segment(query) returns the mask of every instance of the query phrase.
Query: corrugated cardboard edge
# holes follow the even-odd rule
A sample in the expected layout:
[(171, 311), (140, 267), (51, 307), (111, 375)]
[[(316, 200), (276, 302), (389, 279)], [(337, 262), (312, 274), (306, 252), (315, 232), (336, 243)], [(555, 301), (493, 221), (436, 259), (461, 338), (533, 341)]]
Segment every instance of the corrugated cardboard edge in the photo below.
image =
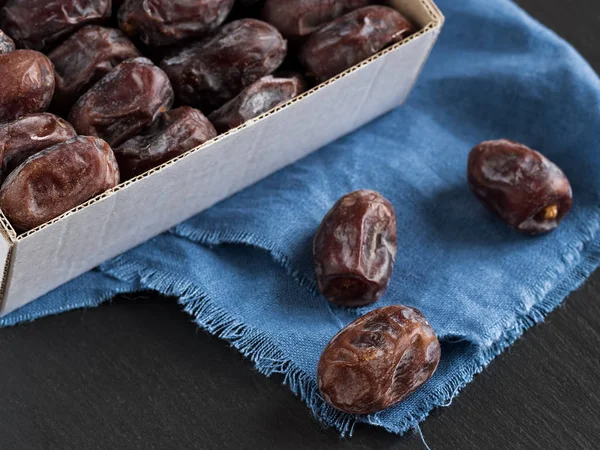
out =
[[(221, 135), (131, 180), (125, 182), (68, 211), (60, 216), (25, 233), (18, 235), (4, 214), (0, 210), (0, 233), (7, 243), (8, 248), (4, 260), (4, 266), (0, 290), (0, 299), (4, 300), (4, 296), (12, 266), (13, 248), (18, 242), (39, 231), (74, 214), (83, 209), (111, 196), (122, 189), (126, 189), (132, 184), (137, 183), (159, 171), (184, 159), (193, 153), (200, 151), (218, 141), (247, 127), (252, 126), (267, 117), (276, 113), (285, 108), (310, 96), (315, 92), (326, 87), (353, 72), (365, 66), (389, 53), (426, 34), (433, 32), (439, 35), (445, 19), (438, 7), (430, 0), (415, 0), (425, 8), (429, 15), (430, 21), (416, 33), (401, 41), (387, 48), (336, 76), (324, 82), (295, 98)], [(0, 313), (3, 307), (3, 301), (0, 301)], [(427, 59), (425, 58), (422, 66)]]
[(15, 243), (16, 234), (6, 219), (6, 217), (0, 211), (0, 220), (2, 223), (2, 228), (0, 228), (0, 234), (4, 242), (1, 244), (6, 244), (6, 249), (0, 253), (0, 263), (3, 264), (2, 277), (0, 287), (0, 306), (0, 315), (2, 312), (4, 305), (5, 292), (8, 281), (9, 273), (12, 266), (12, 260), (13, 250)]

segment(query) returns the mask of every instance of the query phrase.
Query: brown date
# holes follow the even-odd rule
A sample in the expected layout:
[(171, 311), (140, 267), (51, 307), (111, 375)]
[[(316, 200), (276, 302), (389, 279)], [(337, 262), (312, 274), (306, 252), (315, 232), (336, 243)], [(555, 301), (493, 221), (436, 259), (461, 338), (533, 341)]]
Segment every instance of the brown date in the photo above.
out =
[(79, 134), (97, 136), (105, 140), (112, 146), (117, 146), (136, 135), (149, 126), (162, 114), (171, 108), (173, 101), (173, 91), (166, 74), (149, 60), (142, 57), (128, 60), (120, 64), (91, 88), (76, 102), (69, 115), (70, 121)]
[(223, 23), (233, 6), (234, 0), (126, 0), (119, 10), (119, 26), (125, 33), (131, 37), (139, 38), (144, 44), (151, 46), (159, 46), (170, 45), (185, 39), (203, 36), (215, 30)]
[(0, 80), (2, 80), (2, 89), (0, 89), (0, 123), (11, 121), (26, 114), (45, 111), (49, 105), (54, 92), (55, 84), (53, 65), (47, 57), (37, 51), (25, 50), (17, 50), (12, 52), (0, 55)]
[(114, 150), (121, 172), (123, 180), (129, 179), (160, 165), (196, 147), (213, 138), (217, 135), (216, 130), (206, 117), (198, 110), (185, 106), (173, 110), (164, 114), (144, 133), (129, 140)]
[(358, 190), (339, 199), (325, 217), (316, 233), (313, 244), (313, 259), (319, 291), (332, 303), (344, 306), (361, 306), (370, 304), (378, 300), (386, 290), (390, 280), (397, 252), (396, 217), (392, 204), (380, 194), (369, 190)]
[(220, 134), (240, 125), (248, 120), (252, 119), (297, 96), (306, 90), (306, 85), (304, 81), (299, 75), (283, 76), (276, 76), (268, 75), (255, 82), (246, 88), (239, 94), (220, 108), (209, 115), (209, 119)]
[(27, 159), (9, 175), (0, 188), (0, 208), (18, 231), (28, 231), (53, 219), (99, 194), (119, 184), (119, 169), (113, 153), (108, 144), (99, 138), (81, 136), (48, 148)]
[(320, 358), (317, 371), (319, 389), (325, 401), (332, 406), (344, 412), (352, 414), (371, 414), (388, 408), (398, 403), (415, 391), (433, 375), (439, 363), (441, 352), (440, 344), (433, 329), (419, 310), (407, 306), (395, 305), (377, 309), (355, 320), (340, 331), (326, 346)]
[(289, 39), (297, 39), (312, 33), (322, 26), (342, 15), (350, 11), (369, 5), (371, 0), (289, 0), (285, 1), (279, 0), (266, 0), (263, 8), (262, 15), (263, 19), (273, 25), (281, 32), (283, 36)]
[(572, 191), (569, 181), (560, 168), (538, 152), (516, 142), (507, 140), (485, 141), (473, 148), (468, 159), (468, 182), (472, 191), (487, 207), (498, 215), (505, 223), (523, 233), (533, 235), (544, 233), (554, 230), (569, 211), (572, 203)]
[(262, 77), (271, 73), (282, 63), (286, 53), (286, 43), (281, 35), (273, 26), (255, 19), (241, 19), (225, 25), (214, 35), (179, 51), (163, 60), (161, 66), (170, 78), (180, 102), (197, 107), (204, 112), (208, 113), (219, 107), (240, 93), (242, 89)]
[(20, 48), (26, 48), (36, 50), (48, 50), (62, 39), (80, 27), (86, 24), (100, 22), (109, 18), (111, 14), (111, 0), (9, 0), (0, 14), (0, 27), (10, 35)]
[(11, 52), (15, 50), (15, 46), (14, 41), (1, 30), (0, 31), (0, 54), (3, 54)]
[(26, 159), (42, 150), (73, 138), (77, 135), (72, 126), (62, 118), (49, 113), (38, 113), (24, 116), (14, 121), (0, 125), (0, 153), (2, 157), (2, 169), (0, 178), (3, 179)]
[(51, 109), (62, 114), (67, 114), (75, 101), (93, 85), (120, 63), (128, 59), (140, 56), (139, 52), (124, 34), (120, 30), (91, 25), (82, 28), (53, 50), (48, 56), (55, 66), (56, 90)]
[(331, 22), (310, 35), (300, 51), (300, 60), (308, 71), (310, 76), (320, 81), (324, 81), (338, 74), (372, 56), (387, 46), (400, 41), (411, 34), (414, 30), (411, 24), (397, 11), (391, 8), (383, 6), (368, 6), (353, 11)]

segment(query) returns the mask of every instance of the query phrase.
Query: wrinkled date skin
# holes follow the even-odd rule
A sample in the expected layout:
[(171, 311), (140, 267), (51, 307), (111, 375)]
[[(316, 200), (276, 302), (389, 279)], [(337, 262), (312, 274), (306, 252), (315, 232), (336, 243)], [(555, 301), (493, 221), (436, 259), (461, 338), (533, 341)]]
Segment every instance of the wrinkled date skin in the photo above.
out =
[(114, 150), (121, 172), (123, 180), (132, 178), (164, 163), (196, 147), (213, 138), (217, 135), (216, 130), (206, 117), (198, 110), (188, 107), (181, 107), (163, 114), (152, 127), (142, 134), (129, 140)]
[(1, 82), (0, 97), (0, 123), (11, 121), (26, 114), (46, 111), (51, 101), (55, 87), (55, 82), (53, 66), (49, 59), (40, 52), (28, 50), (18, 50), (0, 55), (0, 78)]
[(55, 66), (56, 88), (51, 110), (67, 114), (75, 101), (93, 85), (123, 61), (140, 56), (139, 52), (127, 37), (119, 30), (90, 25), (81, 29), (52, 51), (48, 56)]
[(269, 75), (260, 79), (246, 88), (237, 96), (209, 115), (209, 118), (219, 133), (225, 132), (242, 124), (248, 120), (252, 119), (297, 96), (306, 90), (306, 84), (300, 75), (282, 76), (275, 76)]
[(230, 12), (234, 4), (234, 0), (126, 0), (119, 10), (119, 26), (125, 33), (131, 37), (139, 38), (144, 44), (151, 46), (161, 46), (173, 44), (184, 39), (203, 36), (217, 29), (224, 21)]
[(315, 236), (313, 244), (313, 261), (319, 290), (331, 303), (350, 307), (368, 305), (378, 300), (386, 290), (390, 280), (397, 252), (396, 219), (394, 209), (390, 202), (377, 192), (366, 190), (359, 190), (351, 193), (341, 198), (325, 216)]
[(369, 414), (384, 410), (398, 403), (415, 391), (433, 375), (439, 363), (441, 351), (439, 342), (434, 331), (420, 311), (407, 306), (395, 305), (376, 309), (354, 321), (344, 328), (331, 340), (322, 353), (317, 370), (319, 390), (327, 403), (344, 412), (352, 414)]
[(0, 126), (0, 152), (2, 156), (2, 170), (0, 178), (3, 179), (26, 159), (44, 149), (66, 141), (73, 138), (77, 135), (71, 124), (59, 117), (49, 113), (38, 113), (24, 116), (12, 122)]
[(324, 81), (338, 74), (372, 56), (387, 46), (400, 41), (414, 32), (413, 26), (397, 11), (391, 8), (383, 6), (368, 6), (351, 12), (331, 22), (312, 34), (307, 40), (300, 51), (300, 59), (310, 76), (320, 81)]
[(284, 60), (287, 48), (286, 43), (281, 35), (273, 26), (255, 19), (243, 19), (226, 24), (214, 35), (188, 47), (163, 60), (161, 66), (169, 76), (180, 102), (197, 107), (206, 114), (218, 108), (241, 92), (244, 88), (260, 78), (273, 72)]
[(266, 0), (263, 8), (262, 15), (263, 19), (273, 25), (281, 32), (283, 36), (289, 39), (297, 39), (312, 33), (322, 26), (350, 11), (369, 5), (371, 0), (289, 0), (285, 1), (279, 0)]
[(510, 226), (525, 234), (536, 235), (554, 230), (569, 211), (572, 203), (572, 189), (566, 176), (557, 166), (541, 154), (519, 143), (507, 140), (486, 141), (476, 146), (471, 152), (468, 159), (468, 182), (473, 193), (491, 210)]
[(68, 35), (83, 25), (107, 20), (111, 14), (111, 0), (9, 0), (0, 14), (0, 27), (10, 35), (20, 48), (24, 48), (36, 50), (47, 50)]
[(1, 30), (0, 31), (0, 54), (10, 53), (10, 52), (14, 51), (16, 47), (15, 46), (14, 41)]
[(81, 136), (46, 149), (30, 157), (9, 175), (0, 188), (0, 207), (17, 231), (28, 231), (53, 219), (99, 194), (119, 184), (119, 169), (113, 153), (107, 143), (98, 138)]
[(165, 73), (146, 58), (134, 58), (120, 64), (91, 88), (76, 102), (69, 116), (71, 122), (79, 134), (97, 136), (105, 140), (112, 146), (117, 146), (138, 134), (153, 123), (160, 115), (169, 110), (173, 102), (173, 91), (170, 83)]

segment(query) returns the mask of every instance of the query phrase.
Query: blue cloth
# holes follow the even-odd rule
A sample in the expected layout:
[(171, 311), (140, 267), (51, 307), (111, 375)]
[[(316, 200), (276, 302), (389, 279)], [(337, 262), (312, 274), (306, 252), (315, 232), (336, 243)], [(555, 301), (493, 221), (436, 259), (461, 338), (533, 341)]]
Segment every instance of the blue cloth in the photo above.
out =
[[(282, 373), (291, 390), (302, 398), (320, 420), (348, 434), (356, 421), (377, 425), (401, 434), (425, 418), (434, 407), (446, 404), (499, 353), (554, 308), (596, 268), (600, 260), (600, 154), (597, 149), (600, 126), (600, 83), (595, 73), (574, 50), (507, 0), (438, 0), (448, 19), (441, 38), (407, 104), (160, 236), (86, 274), (1, 320), (3, 326), (78, 307), (94, 306), (120, 292), (153, 289), (176, 297), (199, 325), (225, 339), (253, 361), (263, 374)], [(398, 303), (416, 306), (426, 315), (442, 340), (442, 360), (434, 378), (397, 407), (369, 416), (351, 417), (326, 406), (318, 395), (315, 378), (316, 365), (322, 348), (341, 327), (371, 308)], [(378, 304), (356, 311), (333, 307), (316, 294), (311, 262), (311, 239), (326, 210), (342, 195), (358, 188), (377, 189), (393, 202), (398, 216), (398, 256), (391, 287)], [(523, 237), (505, 227), (481, 205), (467, 189), (465, 171), (468, 152), (478, 141), (504, 137), (520, 141), (540, 150), (562, 167), (572, 182), (575, 203), (571, 213), (554, 233), (538, 238)]]

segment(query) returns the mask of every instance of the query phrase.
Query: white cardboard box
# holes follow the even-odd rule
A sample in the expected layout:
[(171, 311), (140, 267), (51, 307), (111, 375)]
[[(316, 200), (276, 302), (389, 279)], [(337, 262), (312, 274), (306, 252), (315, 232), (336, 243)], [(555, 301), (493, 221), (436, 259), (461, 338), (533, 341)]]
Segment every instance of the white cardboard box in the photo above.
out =
[(443, 26), (444, 17), (431, 0), (390, 0), (390, 4), (408, 17), (420, 28), (419, 32), (291, 101), (135, 179), (125, 183), (29, 232), (18, 235), (0, 212), (0, 273), (4, 274), (0, 288), (1, 296), (0, 316), (5, 315), (105, 261), (147, 240), (317, 149), (403, 103), (411, 90)]

